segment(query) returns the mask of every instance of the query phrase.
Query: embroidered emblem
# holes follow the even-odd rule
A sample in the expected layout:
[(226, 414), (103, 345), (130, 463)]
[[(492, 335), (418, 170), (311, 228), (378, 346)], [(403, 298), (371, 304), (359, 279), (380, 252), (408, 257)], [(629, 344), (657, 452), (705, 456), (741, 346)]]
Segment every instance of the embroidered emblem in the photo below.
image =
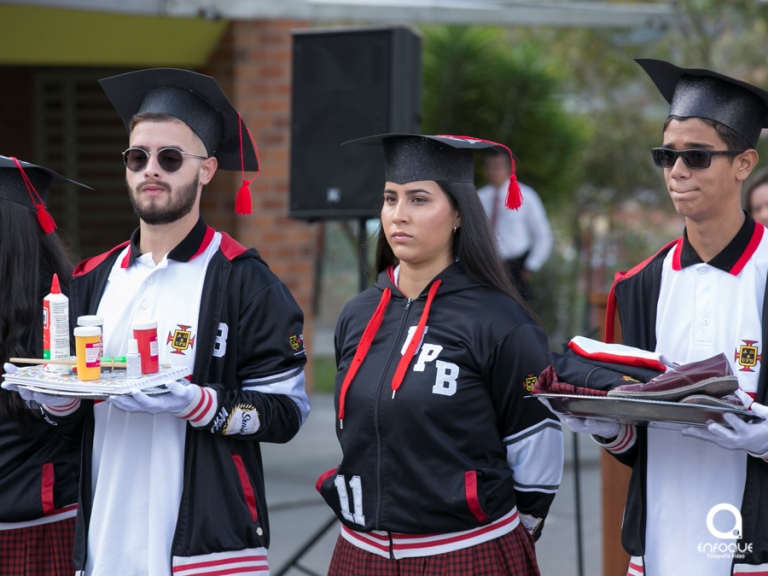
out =
[(744, 344), (738, 347), (734, 354), (734, 358), (742, 368), (738, 371), (749, 372), (754, 372), (753, 368), (761, 361), (761, 355), (756, 345), (759, 341), (743, 340)]
[(524, 387), (527, 392), (531, 392), (533, 387), (537, 381), (537, 377), (533, 374), (529, 374), (525, 379), (524, 383)]
[(260, 416), (255, 406), (247, 404), (239, 404), (233, 408), (232, 412), (228, 416), (223, 426), (223, 435), (230, 435), (239, 434), (244, 435), (256, 433), (260, 426)]
[(293, 351), (298, 351), (302, 346), (303, 338), (303, 334), (298, 335), (294, 334), (289, 334), (289, 343)]
[(194, 347), (195, 337), (193, 337), (190, 330), (191, 326), (183, 325), (178, 325), (177, 329), (170, 331), (167, 337), (166, 344), (170, 344), (173, 350), (170, 353), (181, 355), (185, 355), (185, 351)]

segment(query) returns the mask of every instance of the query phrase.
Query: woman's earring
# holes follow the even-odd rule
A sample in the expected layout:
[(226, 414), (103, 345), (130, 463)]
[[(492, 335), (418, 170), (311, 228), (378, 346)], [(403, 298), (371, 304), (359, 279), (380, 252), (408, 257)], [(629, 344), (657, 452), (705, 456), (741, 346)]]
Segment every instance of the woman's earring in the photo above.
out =
[(456, 232), (458, 227), (457, 225), (454, 225), (453, 230), (454, 236)]

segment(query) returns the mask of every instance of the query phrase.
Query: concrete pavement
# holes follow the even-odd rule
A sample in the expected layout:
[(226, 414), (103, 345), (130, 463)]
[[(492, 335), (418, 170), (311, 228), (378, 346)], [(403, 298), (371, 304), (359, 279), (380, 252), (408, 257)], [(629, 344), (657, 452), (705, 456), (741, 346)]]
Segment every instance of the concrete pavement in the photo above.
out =
[[(341, 455), (335, 435), (333, 402), (331, 395), (315, 394), (312, 398), (312, 413), (297, 437), (286, 445), (262, 444), (271, 527), (270, 565), (273, 576), (279, 575), (293, 555), (332, 518), (332, 514), (315, 489), (315, 482), (321, 473), (337, 465)], [(542, 537), (536, 545), (542, 576), (598, 576), (602, 573), (599, 447), (586, 436), (579, 437), (581, 495), (584, 570), (580, 575), (577, 567), (574, 474), (572, 451), (573, 435), (565, 431), (566, 459), (563, 481), (546, 522)], [(325, 576), (339, 529), (336, 522), (299, 561), (301, 567), (285, 571), (286, 576), (313, 574)]]

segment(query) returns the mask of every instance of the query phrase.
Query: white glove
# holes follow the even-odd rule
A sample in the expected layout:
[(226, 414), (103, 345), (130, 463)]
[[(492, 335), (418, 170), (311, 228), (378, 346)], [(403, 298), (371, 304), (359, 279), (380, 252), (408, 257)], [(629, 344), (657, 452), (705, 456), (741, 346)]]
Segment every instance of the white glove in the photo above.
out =
[(619, 435), (620, 429), (618, 422), (611, 422), (587, 418), (573, 416), (564, 414), (553, 409), (547, 398), (538, 398), (542, 403), (560, 419), (561, 423), (574, 433), (584, 433), (599, 436), (605, 438), (613, 438)]
[(686, 427), (681, 431), (683, 435), (710, 441), (726, 449), (741, 449), (758, 458), (768, 458), (768, 407), (752, 401), (748, 395), (739, 389), (736, 393), (745, 405), (752, 403), (748, 406), (755, 415), (762, 416), (765, 420), (746, 422), (733, 413), (725, 413), (724, 418), (732, 429), (716, 423), (710, 423), (706, 428), (696, 427)]
[[(18, 385), (4, 381), (1, 386), (4, 389), (17, 392), (26, 403), (28, 407), (37, 409), (37, 407), (30, 406), (30, 402), (34, 402), (41, 406), (44, 405), (55, 407), (67, 406), (73, 403), (73, 398), (46, 394), (32, 391), (24, 387), (19, 387)], [(18, 371), (18, 367), (9, 363), (4, 363), (3, 369), (6, 374), (12, 374)]]
[(174, 381), (166, 385), (170, 393), (150, 396), (141, 391), (134, 392), (130, 395), (110, 396), (107, 401), (122, 410), (129, 412), (141, 412), (153, 414), (165, 413), (178, 414), (188, 407), (196, 395), (196, 390), (201, 387), (195, 384), (184, 384)]
[(614, 422), (599, 420), (592, 418), (585, 418), (566, 415), (561, 415), (560, 419), (563, 425), (573, 432), (578, 433), (584, 433), (597, 436), (608, 439), (617, 437), (621, 429), (618, 422)]

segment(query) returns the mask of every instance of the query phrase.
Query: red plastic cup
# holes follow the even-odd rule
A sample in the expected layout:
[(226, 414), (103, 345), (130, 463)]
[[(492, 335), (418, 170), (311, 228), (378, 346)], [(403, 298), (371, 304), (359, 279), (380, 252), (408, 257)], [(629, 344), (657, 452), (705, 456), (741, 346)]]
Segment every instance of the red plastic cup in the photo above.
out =
[(158, 321), (140, 321), (132, 323), (133, 337), (138, 341), (138, 350), (141, 356), (141, 374), (147, 374), (157, 373), (159, 370), (159, 350), (157, 334)]

